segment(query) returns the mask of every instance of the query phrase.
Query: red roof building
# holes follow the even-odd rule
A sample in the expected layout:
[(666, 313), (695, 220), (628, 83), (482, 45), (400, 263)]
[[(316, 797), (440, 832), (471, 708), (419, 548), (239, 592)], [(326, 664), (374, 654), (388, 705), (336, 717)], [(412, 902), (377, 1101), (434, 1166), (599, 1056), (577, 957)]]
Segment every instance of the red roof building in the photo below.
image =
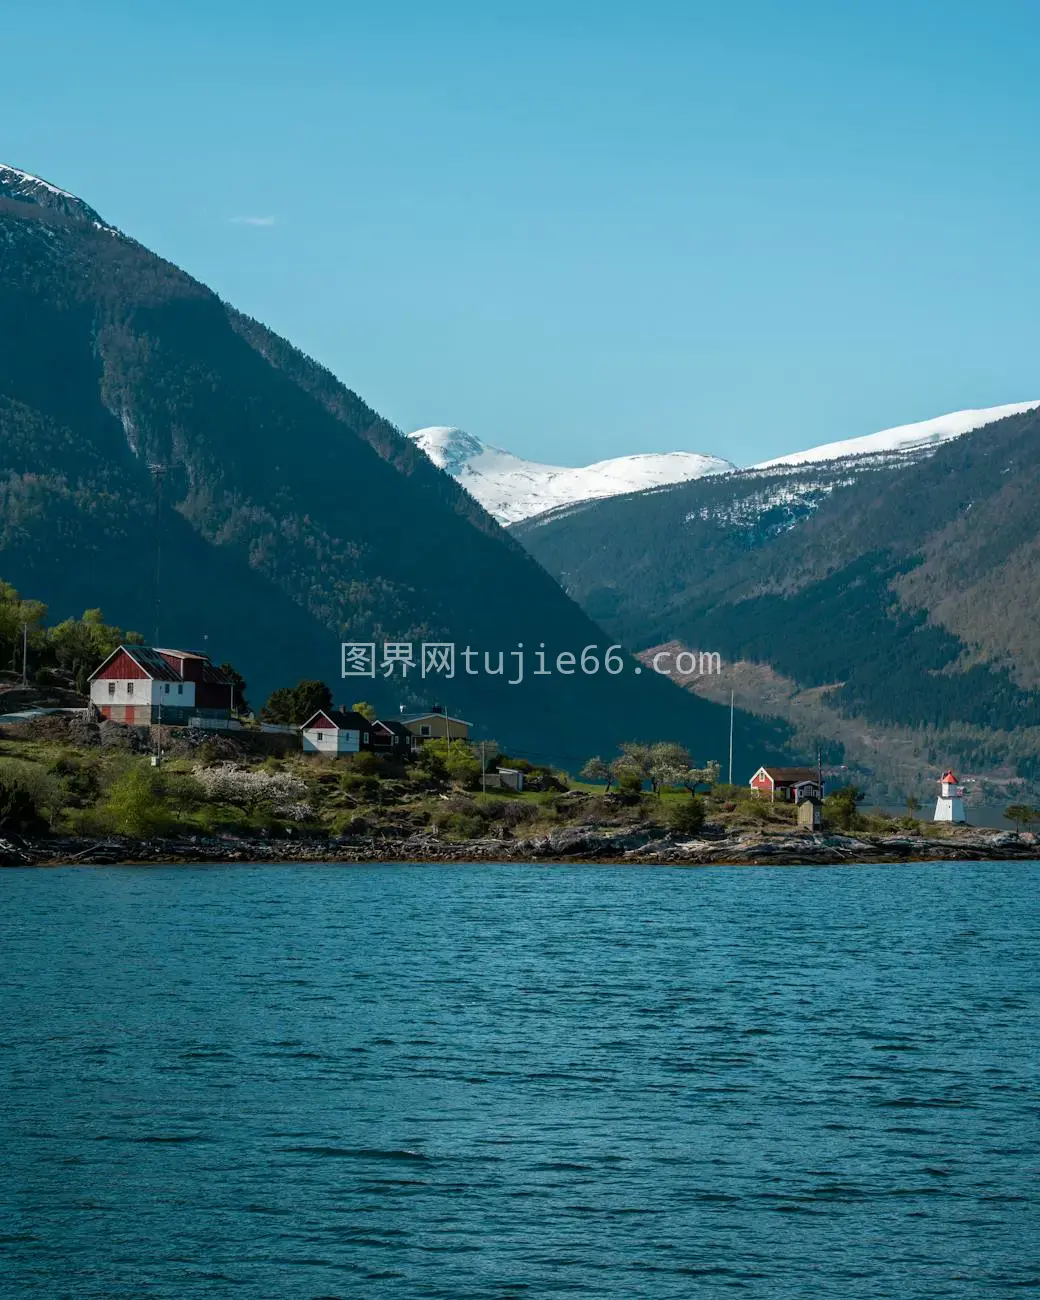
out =
[(806, 799), (822, 800), (824, 793), (823, 783), (818, 769), (810, 767), (782, 767), (764, 766), (759, 768), (750, 781), (751, 788), (761, 797), (769, 797), (772, 802), (778, 801), (800, 803)]
[(135, 645), (120, 645), (90, 677), (90, 697), (92, 706), (100, 716), (128, 725), (149, 725), (153, 724), (186, 725), (193, 719), (229, 719), (234, 703), (234, 688), (211, 663), (207, 656), (191, 651), (161, 649)]

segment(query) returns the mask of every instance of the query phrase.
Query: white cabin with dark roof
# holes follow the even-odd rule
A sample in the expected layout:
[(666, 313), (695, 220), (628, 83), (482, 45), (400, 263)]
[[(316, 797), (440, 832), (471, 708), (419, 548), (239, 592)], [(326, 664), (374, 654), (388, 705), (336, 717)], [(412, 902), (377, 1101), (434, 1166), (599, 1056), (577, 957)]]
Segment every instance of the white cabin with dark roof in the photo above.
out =
[(352, 710), (330, 709), (320, 709), (306, 721), (301, 728), (302, 749), (305, 753), (324, 754), (332, 757), (356, 753), (372, 748), (370, 721), (362, 715)]

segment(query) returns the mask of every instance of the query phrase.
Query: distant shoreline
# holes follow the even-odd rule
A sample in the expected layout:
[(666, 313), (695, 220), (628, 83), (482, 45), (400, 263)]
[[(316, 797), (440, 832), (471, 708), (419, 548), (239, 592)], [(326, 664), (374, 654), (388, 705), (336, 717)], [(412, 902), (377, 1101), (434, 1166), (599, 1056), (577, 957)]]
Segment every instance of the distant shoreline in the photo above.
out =
[(558, 865), (562, 864), (658, 866), (750, 866), (871, 865), (940, 861), (979, 861), (1040, 860), (1040, 843), (1034, 834), (994, 833), (960, 828), (943, 838), (912, 835), (773, 833), (732, 834), (686, 841), (649, 833), (609, 834), (595, 828), (578, 827), (533, 840), (501, 839), (449, 842), (426, 836), (328, 840), (319, 838), (263, 839), (192, 837), (138, 841), (120, 837), (100, 839), (45, 837), (32, 840), (0, 839), (0, 867), (234, 865), (302, 864), (359, 865), (382, 863)]

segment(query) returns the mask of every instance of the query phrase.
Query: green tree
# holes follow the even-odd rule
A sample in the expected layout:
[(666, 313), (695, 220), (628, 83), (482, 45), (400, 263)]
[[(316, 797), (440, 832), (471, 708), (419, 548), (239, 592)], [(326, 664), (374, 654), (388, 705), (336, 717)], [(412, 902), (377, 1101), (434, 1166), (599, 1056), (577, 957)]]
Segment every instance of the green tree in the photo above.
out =
[(319, 710), (332, 708), (332, 692), (324, 682), (312, 679), (300, 680), (294, 691), (296, 710), (295, 722), (299, 726)]
[(101, 609), (93, 608), (85, 611), (80, 619), (68, 619), (51, 628), (48, 634), (48, 647), (54, 663), (72, 676), (78, 690), (86, 692), (90, 674), (121, 644), (142, 644), (142, 638), (136, 633), (124, 633), (118, 626), (106, 624)]
[(1004, 814), (1005, 818), (1015, 823), (1016, 832), (1020, 831), (1023, 825), (1030, 827), (1040, 816), (1040, 810), (1025, 804), (1012, 804), (1005, 809)]
[(161, 780), (155, 770), (136, 762), (119, 776), (110, 788), (103, 810), (113, 827), (118, 833), (136, 838), (141, 838), (161, 833), (169, 824)]
[(481, 773), (481, 760), (471, 745), (461, 740), (450, 741), (438, 738), (425, 741), (420, 750), (420, 764), (432, 772), (438, 769), (442, 770), (450, 780), (472, 790), (479, 785)]
[(651, 770), (653, 766), (653, 753), (651, 745), (640, 742), (624, 742), (620, 748), (620, 754), (611, 764), (611, 770), (620, 787), (623, 778), (628, 778), (630, 785), (632, 778), (637, 778), (641, 789), (646, 781), (651, 780)]
[(42, 772), (36, 765), (15, 760), (1, 760), (0, 765), (0, 834), (41, 832), (62, 805), (63, 797), (60, 782)]
[(604, 783), (608, 794), (615, 778), (609, 765), (599, 756), (594, 756), (585, 763), (579, 774), (581, 779), (587, 782), (599, 784)]
[(272, 724), (284, 726), (295, 725), (296, 715), (296, 701), (293, 688), (282, 687), (274, 690), (260, 711), (260, 719)]
[(642, 792), (644, 783), (642, 778), (635, 770), (628, 768), (621, 768), (616, 774), (615, 778), (618, 791), (625, 796), (638, 795)]
[(375, 721), (378, 716), (376, 709), (373, 705), (365, 701), (355, 702), (351, 707), (352, 711), (357, 713), (371, 722)]
[(910, 818), (914, 818), (921, 808), (921, 804), (914, 794), (911, 793), (907, 795), (905, 803), (907, 814)]
[(243, 675), (228, 662), (220, 664), (218, 670), (233, 688), (233, 710), (240, 714), (247, 714), (251, 712), (246, 696), (247, 683)]
[(23, 638), (23, 627), (27, 632), (26, 638), (30, 651), (30, 663), (34, 661), (32, 651), (38, 651), (45, 641), (45, 621), (48, 607), (41, 602), (23, 599), (10, 583), (0, 582), (0, 666), (17, 671), (22, 668)]
[(329, 709), (332, 704), (332, 692), (325, 683), (311, 679), (303, 679), (293, 688), (279, 688), (273, 692), (261, 710), (260, 716), (262, 720), (278, 725), (291, 726), (300, 726), (321, 709)]
[(824, 799), (824, 814), (844, 830), (851, 830), (855, 827), (858, 805), (863, 801), (865, 794), (855, 786), (851, 785), (840, 788)]
[(702, 829), (705, 818), (705, 808), (703, 800), (697, 795), (690, 800), (682, 800), (671, 802), (667, 808), (666, 819), (669, 826), (675, 833), (693, 835)]

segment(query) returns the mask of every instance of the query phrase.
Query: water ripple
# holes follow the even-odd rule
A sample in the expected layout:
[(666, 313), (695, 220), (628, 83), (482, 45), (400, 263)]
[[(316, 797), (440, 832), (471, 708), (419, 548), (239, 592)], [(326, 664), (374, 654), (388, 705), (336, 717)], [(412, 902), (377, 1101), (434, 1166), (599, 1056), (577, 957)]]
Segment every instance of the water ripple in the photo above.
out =
[(0, 942), (4, 974), (0, 1036), (0, 1298), (185, 1300), (233, 1295), (256, 1300), (487, 1300), (491, 1297), (679, 1298), (739, 1294), (776, 1300), (923, 1300), (1025, 1294), (1040, 1286), (1037, 1090), (1040, 1055), (1040, 866), (1020, 863), (825, 869), (655, 869), (479, 867), (98, 868), (0, 872)]

